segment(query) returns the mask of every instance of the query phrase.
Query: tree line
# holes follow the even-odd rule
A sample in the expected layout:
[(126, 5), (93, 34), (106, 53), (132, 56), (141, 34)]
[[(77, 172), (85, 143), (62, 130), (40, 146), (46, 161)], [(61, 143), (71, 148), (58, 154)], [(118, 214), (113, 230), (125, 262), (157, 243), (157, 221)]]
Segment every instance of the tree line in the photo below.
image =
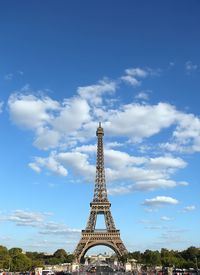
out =
[(3, 270), (14, 272), (22, 271), (29, 271), (34, 270), (35, 267), (43, 267), (46, 265), (54, 265), (64, 263), (71, 263), (74, 259), (74, 258), (73, 254), (68, 253), (63, 249), (59, 249), (54, 253), (51, 255), (46, 255), (45, 253), (35, 252), (25, 252), (25, 254), (21, 248), (14, 248), (8, 249), (5, 247), (0, 245), (0, 271)]
[[(66, 263), (72, 263), (74, 259), (74, 255), (66, 252), (64, 249), (59, 249), (55, 251), (52, 255), (46, 255), (45, 253), (37, 252), (25, 252), (25, 254), (21, 248), (14, 248), (8, 249), (5, 247), (0, 245), (0, 270), (14, 271), (27, 271), (34, 270), (35, 267), (43, 267), (46, 265), (52, 265)], [(159, 251), (158, 250), (154, 251), (148, 249), (143, 252), (138, 251), (130, 252), (119, 259), (123, 263), (132, 259), (136, 260), (138, 264), (140, 264), (151, 267), (160, 266), (182, 268), (196, 268), (200, 267), (200, 249), (192, 246), (185, 250), (181, 251), (170, 250), (163, 248)], [(114, 254), (111, 258), (115, 258)]]
[(142, 253), (141, 251), (130, 252), (126, 255), (122, 257), (121, 261), (125, 262), (130, 259), (134, 259), (139, 263), (150, 267), (161, 266), (165, 267), (188, 268), (193, 268), (197, 269), (199, 267), (200, 269), (200, 248), (198, 248), (191, 246), (185, 250), (181, 251), (170, 250), (163, 248), (159, 252), (158, 250), (154, 251), (148, 249)]

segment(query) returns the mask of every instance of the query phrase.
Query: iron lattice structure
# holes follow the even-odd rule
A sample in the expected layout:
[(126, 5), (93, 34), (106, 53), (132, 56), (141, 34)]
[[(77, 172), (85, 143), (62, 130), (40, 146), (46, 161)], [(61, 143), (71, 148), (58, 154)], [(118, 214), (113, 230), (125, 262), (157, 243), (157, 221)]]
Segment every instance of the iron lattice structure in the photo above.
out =
[[(90, 204), (90, 213), (88, 221), (85, 230), (82, 230), (82, 235), (80, 240), (74, 252), (75, 257), (78, 262), (82, 262), (87, 251), (92, 247), (98, 245), (104, 245), (109, 247), (114, 250), (117, 255), (121, 256), (127, 253), (127, 251), (120, 237), (120, 231), (116, 229), (112, 215), (110, 210), (111, 204), (108, 199), (105, 178), (104, 159), (103, 140), (104, 132), (100, 122), (96, 132), (97, 138), (97, 149), (96, 172), (96, 176), (93, 201)], [(97, 217), (98, 214), (104, 215), (106, 228), (105, 230), (99, 229), (95, 229), (96, 225)]]

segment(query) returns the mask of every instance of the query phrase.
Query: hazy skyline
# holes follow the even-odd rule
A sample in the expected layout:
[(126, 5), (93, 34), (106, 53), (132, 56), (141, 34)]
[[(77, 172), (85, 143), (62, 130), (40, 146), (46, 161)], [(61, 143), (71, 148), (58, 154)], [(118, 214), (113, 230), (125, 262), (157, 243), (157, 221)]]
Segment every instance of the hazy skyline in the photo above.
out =
[(112, 214), (123, 241), (130, 251), (161, 248), (184, 249), (192, 245), (199, 246), (199, 191), (200, 113), (199, 109), (200, 65), (200, 53), (199, 19), (200, 5), (198, 1), (98, 1), (0, 1), (0, 131), (1, 141), (0, 145), (1, 157), (0, 244), (9, 247), (21, 247), (25, 250), (45, 251), (50, 252), (60, 248), (73, 252), (80, 237), (80, 231), (85, 228), (90, 209), (89, 204), (93, 197), (95, 174), (96, 148), (96, 129), (100, 120), (105, 132), (104, 144), (106, 180)]

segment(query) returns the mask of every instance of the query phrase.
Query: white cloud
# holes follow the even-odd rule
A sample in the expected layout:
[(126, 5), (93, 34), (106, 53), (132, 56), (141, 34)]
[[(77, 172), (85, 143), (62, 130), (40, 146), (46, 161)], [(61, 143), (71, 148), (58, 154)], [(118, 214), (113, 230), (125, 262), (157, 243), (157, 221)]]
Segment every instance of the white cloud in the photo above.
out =
[(9, 221), (13, 222), (18, 226), (30, 226), (35, 227), (42, 223), (44, 221), (45, 215), (44, 213), (36, 212), (30, 212), (22, 210), (15, 210), (12, 214), (4, 218), (5, 221)]
[(60, 112), (54, 119), (51, 124), (54, 130), (58, 131), (60, 133), (64, 133), (70, 136), (71, 135), (79, 129), (82, 125), (84, 123), (90, 120), (90, 113), (89, 115), (90, 108), (86, 100), (76, 97), (71, 99), (67, 100), (64, 101), (63, 106), (60, 110)]
[(133, 86), (134, 87), (139, 86), (141, 85), (141, 81), (137, 79), (143, 79), (149, 76), (158, 76), (160, 72), (160, 70), (156, 70), (149, 68), (142, 69), (140, 68), (130, 68), (125, 70), (125, 75), (121, 77), (121, 80)]
[(156, 180), (151, 180), (141, 181), (137, 182), (134, 186), (134, 189), (140, 191), (153, 191), (159, 189), (164, 189), (176, 187), (179, 184), (175, 181), (166, 179), (154, 179)]
[(96, 144), (92, 145), (83, 145), (79, 147), (77, 147), (72, 151), (77, 152), (78, 152), (82, 153), (80, 152), (87, 153), (96, 153), (97, 148)]
[(100, 80), (98, 84), (94, 85), (87, 86), (81, 87), (78, 88), (78, 93), (80, 96), (82, 98), (86, 100), (92, 104), (98, 105), (102, 104), (102, 95), (107, 94), (112, 94), (115, 92), (116, 88), (116, 84), (114, 81), (104, 80)]
[(117, 185), (119, 186), (113, 187), (109, 187), (108, 185), (108, 194), (111, 195), (122, 195), (127, 194), (132, 192), (132, 187), (131, 185), (123, 186)]
[(131, 69), (126, 69), (125, 71), (127, 75), (131, 75), (131, 76), (143, 78), (147, 77), (149, 73), (147, 72), (149, 71), (139, 68), (129, 68)]
[(191, 61), (187, 61), (185, 64), (185, 68), (187, 73), (191, 73), (193, 71), (197, 70), (198, 66), (197, 65), (192, 63)]
[[(155, 158), (155, 163), (152, 164), (154, 158), (137, 157), (129, 155), (128, 153), (111, 149), (105, 149), (105, 165), (106, 177), (108, 184), (109, 193), (112, 194), (126, 193), (140, 191), (151, 191), (161, 189), (173, 188), (179, 185), (186, 186), (188, 182), (179, 182), (169, 179), (169, 176), (178, 169), (182, 168), (186, 164), (179, 159), (170, 157), (170, 161), (162, 162), (157, 164), (157, 158)], [(86, 182), (93, 182), (95, 177), (95, 169), (94, 160), (96, 157), (96, 144), (94, 145), (84, 145), (75, 148), (70, 152), (51, 153), (47, 158), (36, 157), (34, 162), (32, 162), (28, 165), (37, 172), (41, 172), (41, 168), (45, 168), (53, 172), (66, 177), (68, 170), (73, 171), (74, 175), (83, 177)], [(123, 182), (123, 185), (120, 185), (119, 182)], [(164, 161), (165, 157), (163, 157)]]
[[(34, 162), (29, 163), (29, 167), (37, 172), (41, 172), (42, 168), (44, 168), (58, 175), (63, 176), (67, 176), (68, 174), (68, 169), (72, 170), (74, 175), (84, 177), (84, 179), (88, 182), (93, 182), (95, 177), (95, 165), (90, 164), (88, 160), (89, 156), (87, 154), (74, 150), (76, 151), (70, 152), (64, 152), (56, 154), (55, 152), (50, 154), (49, 156), (44, 158), (40, 157), (36, 157), (34, 158)], [(81, 148), (79, 149), (83, 152), (87, 149)]]
[(146, 160), (144, 157), (138, 157), (130, 156), (128, 153), (111, 149), (110, 150), (106, 150), (104, 151), (105, 159), (107, 166), (118, 170), (121, 169), (123, 169), (128, 166), (130, 167), (134, 165), (140, 165), (147, 161)]
[(134, 87), (137, 86), (141, 85), (141, 81), (140, 81), (136, 78), (143, 78), (147, 77), (148, 73), (148, 72), (140, 68), (129, 68), (131, 69), (126, 69), (125, 71), (126, 75), (122, 76), (121, 79)]
[(148, 166), (155, 169), (167, 169), (173, 171), (175, 170), (173, 169), (180, 169), (185, 168), (187, 164), (183, 159), (179, 158), (175, 158), (172, 156), (161, 156), (163, 157), (151, 158), (150, 159)]
[(160, 147), (168, 150), (172, 152), (175, 151), (185, 153), (190, 153), (199, 152), (200, 150), (200, 118), (195, 116), (192, 114), (187, 114), (179, 112), (177, 112), (177, 126), (173, 132), (171, 142), (162, 143)]
[(14, 94), (10, 96), (8, 103), (11, 118), (14, 123), (19, 126), (23, 128), (27, 128), (33, 130), (35, 134), (35, 138), (34, 145), (39, 148), (45, 150), (59, 146), (60, 142), (64, 140), (69, 140), (70, 136), (77, 136), (77, 130), (81, 127), (84, 122), (88, 122), (90, 119), (90, 113), (89, 115), (90, 108), (87, 102), (83, 99), (76, 97), (72, 98), (68, 100), (64, 100), (63, 104), (60, 103), (47, 97), (38, 97), (34, 95)]
[[(153, 191), (155, 190), (164, 189), (173, 188), (179, 185), (181, 185), (182, 184), (173, 180), (164, 179), (160, 178), (159, 180), (159, 178), (154, 180), (149, 180), (147, 179), (143, 181), (136, 181), (135, 183), (129, 184), (131, 183), (121, 186), (118, 183), (117, 186), (109, 185), (108, 188), (108, 190), (109, 194), (114, 195), (131, 193), (132, 192), (138, 192), (136, 191), (143, 192)], [(119, 176), (119, 180), (124, 180), (120, 178)], [(148, 179), (148, 173), (146, 176), (147, 176)]]
[(88, 160), (88, 155), (78, 152), (67, 152), (63, 153), (59, 153), (57, 157), (58, 160), (64, 164), (67, 165), (71, 166), (74, 171), (75, 176), (77, 172), (77, 174), (85, 177), (87, 181), (93, 181), (95, 176), (95, 166), (90, 164)]
[[(105, 157), (106, 177), (110, 193), (118, 194), (140, 191), (151, 191), (160, 189), (173, 188), (179, 185), (188, 185), (186, 181), (177, 182), (171, 178), (177, 170), (185, 168), (187, 164), (182, 158), (173, 156), (173, 151), (189, 150), (194, 152), (200, 150), (200, 119), (194, 115), (178, 111), (175, 106), (168, 103), (160, 102), (156, 104), (141, 104), (133, 101), (129, 104), (110, 103), (107, 96), (111, 96), (122, 83), (105, 79), (96, 84), (78, 88), (76, 96), (64, 99), (61, 103), (48, 97), (30, 94), (30, 87), (24, 87), (26, 94), (16, 93), (10, 96), (8, 104), (12, 121), (20, 127), (30, 129), (34, 132), (34, 146), (42, 150), (49, 150), (46, 157), (34, 157), (28, 166), (39, 174), (43, 170), (48, 170), (58, 175), (65, 176), (72, 173), (90, 182), (94, 182), (95, 174), (96, 143), (93, 142), (98, 119), (102, 118), (103, 125), (108, 142), (105, 146)], [(132, 68), (126, 70), (126, 75), (140, 81), (149, 76), (158, 75), (159, 72), (149, 69)], [(163, 152), (159, 152), (159, 148), (146, 143), (148, 138), (159, 134), (164, 130), (168, 132), (166, 136), (171, 134), (171, 138), (160, 144)], [(141, 92), (136, 96), (142, 99), (147, 99), (147, 94)], [(138, 147), (148, 148), (149, 157), (146, 151), (141, 152)], [(131, 149), (134, 154), (124, 152)], [(115, 147), (122, 147), (121, 151)], [(167, 154), (166, 150), (172, 152)]]
[(46, 127), (41, 127), (37, 130), (36, 135), (36, 137), (34, 143), (33, 143), (37, 148), (45, 150), (52, 148), (54, 148), (58, 146), (61, 136), (59, 132), (54, 130), (49, 129)]
[(33, 170), (38, 173), (42, 172), (41, 171), (41, 168), (36, 164), (38, 163), (31, 162), (33, 163), (29, 163), (28, 166)]
[(142, 85), (141, 84), (141, 82), (134, 77), (130, 75), (124, 75), (126, 76), (122, 76), (121, 79), (134, 87)]
[(163, 226), (159, 225), (148, 225), (150, 226), (145, 226), (145, 229), (152, 230), (158, 230), (167, 229)]
[(37, 228), (39, 229), (39, 233), (45, 235), (63, 235), (76, 234), (81, 232), (81, 230), (79, 229), (73, 229), (62, 223), (58, 223), (51, 221), (46, 221), (46, 218), (51, 215), (51, 213), (33, 212), (22, 210), (15, 210), (14, 212), (9, 215), (0, 217), (2, 222), (11, 222), (15, 224), (17, 226), (25, 226)]
[(52, 112), (57, 111), (60, 107), (58, 102), (51, 99), (51, 98), (47, 97), (39, 98), (33, 95), (28, 95), (18, 94), (14, 93), (16, 94), (12, 94), (9, 98), (8, 104), (12, 121), (17, 125), (23, 127), (31, 129), (37, 129), (37, 128), (42, 126), (49, 122), (50, 122), (52, 116)]
[(135, 96), (135, 100), (136, 99), (148, 100), (149, 98), (149, 96), (147, 92), (141, 92), (139, 93)]
[(184, 207), (183, 212), (190, 212), (196, 210), (196, 206), (192, 205)]
[(19, 70), (20, 71), (18, 71), (14, 73), (9, 73), (4, 76), (4, 78), (6, 81), (10, 81), (11, 80), (15, 77), (18, 77), (19, 75), (22, 76), (24, 75), (24, 72), (23, 72)]
[(123, 147), (124, 145), (125, 144), (121, 143), (114, 141), (116, 142), (109, 142), (105, 144), (105, 145), (107, 149), (111, 149), (117, 147)]
[(0, 113), (2, 113), (3, 109), (3, 104), (5, 103), (0, 101)]
[(24, 75), (24, 72), (19, 70), (17, 73), (22, 76)]
[(161, 220), (166, 221), (172, 221), (174, 219), (166, 216), (162, 216), (161, 219)]
[(165, 246), (169, 246), (169, 244), (173, 244), (178, 243), (178, 244), (183, 243), (184, 245), (188, 243), (188, 240), (183, 239), (183, 236), (181, 234), (186, 230), (181, 230), (182, 229), (178, 230), (168, 230), (163, 233), (162, 233), (160, 237), (161, 241), (157, 241), (157, 242), (161, 247)]
[[(184, 113), (177, 110), (173, 105), (161, 102), (156, 105), (143, 105), (134, 103), (126, 105), (122, 105), (118, 110), (109, 110), (108, 112), (106, 121), (104, 123), (104, 127), (107, 134), (113, 136), (120, 136), (128, 138), (133, 142), (141, 142), (143, 139), (148, 138), (159, 133), (165, 129), (169, 129), (172, 134), (170, 139), (165, 143), (161, 143), (160, 147), (171, 152), (175, 151), (182, 152), (191, 153), (200, 151), (200, 118), (191, 114)], [(173, 126), (173, 128), (169, 128)], [(173, 130), (171, 129), (176, 128)]]
[(39, 232), (40, 234), (47, 235), (65, 235), (70, 233), (74, 234), (75, 233), (79, 233), (82, 231), (79, 229), (74, 229), (70, 228), (64, 224), (61, 224), (53, 222), (46, 222), (42, 227), (42, 228)]
[[(11, 117), (14, 123), (24, 128), (32, 129), (35, 134), (34, 145), (40, 149), (46, 149), (67, 146), (80, 142), (84, 142), (94, 137), (94, 129), (96, 128), (98, 119), (102, 119), (107, 136), (119, 136), (127, 138), (132, 142), (141, 142), (143, 140), (159, 133), (164, 129), (168, 129), (173, 126), (175, 129), (172, 133), (172, 139), (160, 144), (162, 149), (170, 151), (192, 151), (190, 152), (200, 151), (200, 119), (192, 114), (187, 114), (179, 111), (171, 104), (160, 102), (154, 105), (148, 104), (145, 105), (133, 102), (126, 105), (117, 106), (114, 108), (110, 108), (109, 103), (105, 101), (105, 105), (102, 105), (104, 99), (107, 99), (107, 94), (111, 94), (115, 92), (116, 88), (116, 81), (101, 80), (98, 84), (84, 87), (78, 87), (78, 96), (66, 99), (60, 103), (48, 97), (32, 95), (14, 94), (10, 96), (8, 103)], [(133, 69), (129, 69), (125, 72), (138, 77), (143, 78), (149, 75), (153, 75), (154, 72), (149, 69), (144, 70), (137, 68)], [(140, 97), (146, 98), (146, 94), (140, 92)]]
[(40, 172), (42, 167), (43, 167), (60, 176), (67, 176), (68, 172), (66, 168), (57, 161), (55, 153), (52, 153), (49, 157), (45, 158), (39, 157), (35, 157), (35, 162), (33, 162), (29, 163), (29, 167), (35, 171), (38, 172)]
[(155, 198), (149, 199), (145, 199), (144, 203), (142, 204), (144, 205), (152, 207), (159, 207), (167, 205), (175, 205), (179, 203), (178, 200), (171, 197), (165, 196), (156, 196)]
[(132, 141), (140, 141), (144, 138), (146, 138), (159, 133), (162, 129), (170, 127), (172, 124), (176, 122), (176, 113), (175, 107), (169, 104), (165, 103), (159, 103), (156, 105), (142, 105), (133, 103), (131, 104), (125, 105), (118, 111), (110, 111), (108, 117), (108, 121), (104, 123), (104, 127), (107, 133), (111, 135), (114, 135), (130, 137)]
[(170, 67), (174, 67), (175, 66), (175, 62), (171, 61), (172, 62), (169, 62)]

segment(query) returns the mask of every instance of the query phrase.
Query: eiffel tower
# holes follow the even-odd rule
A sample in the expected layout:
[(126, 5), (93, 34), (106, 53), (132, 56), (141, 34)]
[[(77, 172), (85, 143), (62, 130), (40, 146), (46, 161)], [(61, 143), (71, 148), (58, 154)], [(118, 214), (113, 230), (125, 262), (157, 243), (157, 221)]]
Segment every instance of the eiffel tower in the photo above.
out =
[[(108, 199), (105, 178), (104, 160), (103, 141), (104, 132), (100, 122), (96, 132), (97, 138), (97, 149), (96, 172), (96, 177), (93, 200), (90, 204), (90, 213), (88, 221), (85, 230), (82, 230), (81, 238), (74, 252), (74, 255), (78, 263), (79, 262), (84, 262), (84, 256), (89, 249), (95, 246), (100, 245), (104, 245), (109, 247), (114, 250), (119, 257), (127, 253), (128, 253), (120, 237), (120, 231), (116, 229), (112, 215), (110, 210), (111, 204)], [(105, 230), (99, 229), (95, 229), (97, 219), (97, 215), (101, 215), (104, 214), (106, 228)]]

